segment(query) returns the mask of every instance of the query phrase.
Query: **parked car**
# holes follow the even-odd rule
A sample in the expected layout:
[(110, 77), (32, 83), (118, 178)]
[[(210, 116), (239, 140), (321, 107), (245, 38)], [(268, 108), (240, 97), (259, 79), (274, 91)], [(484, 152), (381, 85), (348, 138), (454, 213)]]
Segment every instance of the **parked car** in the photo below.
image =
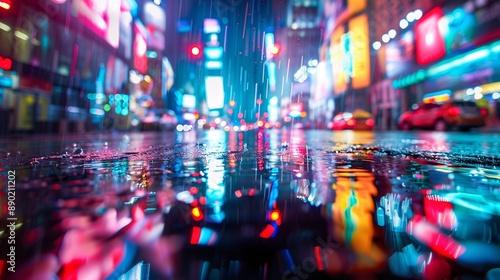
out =
[(410, 130), (416, 128), (427, 128), (439, 131), (443, 131), (455, 128), (462, 130), (484, 126), (488, 113), (488, 109), (479, 107), (475, 102), (469, 101), (447, 101), (443, 103), (427, 103), (414, 105), (412, 110), (406, 112), (401, 115), (398, 122), (398, 127), (403, 130)]
[(159, 110), (153, 111), (151, 110), (143, 117), (139, 119), (139, 129), (142, 131), (165, 131), (174, 130), (179, 123), (176, 115), (174, 111), (170, 110), (162, 111), (164, 110)]
[(158, 117), (155, 113), (155, 112), (151, 110), (141, 118), (139, 118), (139, 129), (142, 131), (157, 131), (158, 129)]
[(174, 111), (172, 110), (168, 110), (164, 113), (160, 115), (162, 116), (159, 119), (159, 129), (163, 131), (174, 130), (178, 124), (178, 120), (176, 115)]
[(333, 120), (332, 125), (332, 130), (372, 130), (375, 123), (370, 113), (366, 111), (362, 110), (356, 110), (351, 113), (349, 112), (343, 112), (336, 115)]

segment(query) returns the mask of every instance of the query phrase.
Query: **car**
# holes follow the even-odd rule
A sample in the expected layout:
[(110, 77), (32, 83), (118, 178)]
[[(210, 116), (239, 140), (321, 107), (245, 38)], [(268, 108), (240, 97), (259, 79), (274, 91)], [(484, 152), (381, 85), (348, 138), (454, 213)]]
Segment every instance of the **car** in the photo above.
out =
[(332, 125), (331, 124), (333, 130), (373, 130), (375, 123), (370, 113), (366, 111), (362, 110), (356, 110), (352, 112), (342, 112), (336, 115), (333, 120)]
[(202, 124), (202, 128), (205, 130), (220, 129), (224, 129), (224, 128), (227, 124), (229, 122), (220, 117), (209, 117), (207, 118), (202, 118), (200, 122), (198, 122)]
[(138, 119), (139, 129), (142, 131), (171, 131), (175, 129), (179, 122), (177, 117), (174, 111), (170, 110), (163, 111), (161, 110), (154, 110), (156, 111), (151, 110), (143, 117)]
[(165, 113), (161, 114), (161, 115), (158, 121), (159, 125), (159, 129), (162, 131), (168, 131), (175, 130), (179, 122), (175, 113), (173, 110), (167, 110)]
[(139, 129), (142, 131), (157, 131), (158, 129), (158, 117), (155, 113), (155, 112), (151, 110), (146, 113), (143, 117), (139, 118)]
[(484, 126), (488, 115), (488, 109), (479, 107), (474, 101), (462, 101), (452, 100), (441, 103), (425, 103), (413, 105), (411, 110), (406, 112), (401, 115), (398, 121), (398, 128), (402, 130), (410, 130), (416, 128), (424, 128), (433, 129), (437, 131), (444, 131), (452, 129), (458, 129), (466, 131), (470, 129)]

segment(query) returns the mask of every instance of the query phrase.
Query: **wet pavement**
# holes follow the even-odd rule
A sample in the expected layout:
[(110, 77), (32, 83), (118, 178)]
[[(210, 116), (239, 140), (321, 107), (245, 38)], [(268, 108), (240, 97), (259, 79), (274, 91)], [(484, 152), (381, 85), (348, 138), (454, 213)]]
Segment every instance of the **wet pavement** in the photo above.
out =
[(482, 134), (417, 132), (408, 133), (392, 132), (385, 133), (284, 130), (266, 130), (241, 132), (213, 130), (182, 133), (119, 134), (7, 139), (0, 141), (0, 175), (2, 208), (1, 253), (2, 279), (174, 279), (386, 279), (390, 278), (423, 279), (500, 279), (500, 170), (496, 167), (500, 158), (500, 134)]

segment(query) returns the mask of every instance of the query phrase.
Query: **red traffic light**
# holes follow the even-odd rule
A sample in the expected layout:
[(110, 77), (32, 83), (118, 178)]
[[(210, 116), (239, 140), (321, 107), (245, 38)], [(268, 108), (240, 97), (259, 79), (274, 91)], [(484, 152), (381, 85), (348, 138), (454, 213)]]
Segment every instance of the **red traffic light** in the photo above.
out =
[(280, 50), (280, 46), (278, 45), (274, 45), (273, 47), (272, 45), (271, 52), (274, 56), (275, 55), (279, 54), (281, 49)]
[(201, 48), (198, 46), (192, 46), (190, 49), (190, 54), (195, 57), (196, 57), (200, 56), (201, 52)]

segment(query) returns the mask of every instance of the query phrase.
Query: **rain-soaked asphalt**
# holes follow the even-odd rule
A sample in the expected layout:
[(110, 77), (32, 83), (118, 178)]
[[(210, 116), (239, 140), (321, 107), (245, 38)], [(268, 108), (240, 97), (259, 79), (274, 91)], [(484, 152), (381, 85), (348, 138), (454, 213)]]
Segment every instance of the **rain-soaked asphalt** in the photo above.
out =
[(400, 278), (441, 279), (500, 279), (500, 169), (500, 134), (482, 134), (417, 132), (410, 133), (392, 132), (388, 133), (272, 130), (237, 132), (213, 130), (181, 133), (92, 134), (81, 136), (0, 139), (1, 226), (1, 254), (2, 279), (56, 279), (112, 279), (151, 279), (377, 279)]

